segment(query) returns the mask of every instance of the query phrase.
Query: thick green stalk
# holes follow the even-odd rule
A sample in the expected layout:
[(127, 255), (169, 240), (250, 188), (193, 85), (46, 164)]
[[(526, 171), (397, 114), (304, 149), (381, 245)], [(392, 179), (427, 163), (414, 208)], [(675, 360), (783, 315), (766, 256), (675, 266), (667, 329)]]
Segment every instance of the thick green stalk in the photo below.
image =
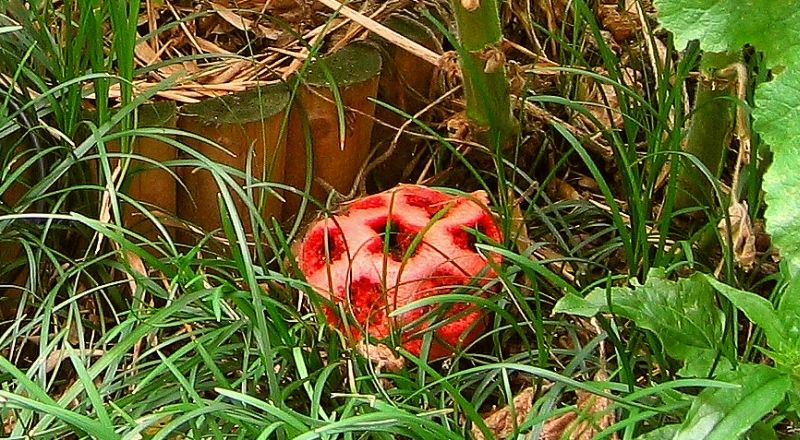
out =
[[(695, 93), (695, 103), (683, 151), (696, 157), (708, 170), (712, 177), (719, 178), (724, 164), (725, 154), (729, 148), (734, 127), (737, 102), (735, 87), (730, 79), (721, 76), (720, 72), (740, 59), (738, 55), (726, 53), (704, 53), (700, 65), (701, 77)], [(715, 199), (712, 186), (707, 177), (695, 164), (686, 160), (678, 175), (678, 192), (675, 202), (675, 209), (681, 209), (696, 206), (713, 206)]]
[(462, 70), (467, 109), (466, 114), (476, 125), (479, 131), (488, 133), (490, 141), (504, 143), (511, 139), (517, 127), (511, 112), (510, 97), (505, 71), (505, 61), (500, 48), (503, 38), (497, 0), (452, 0), (457, 24), (459, 41), (463, 51), (459, 57)]

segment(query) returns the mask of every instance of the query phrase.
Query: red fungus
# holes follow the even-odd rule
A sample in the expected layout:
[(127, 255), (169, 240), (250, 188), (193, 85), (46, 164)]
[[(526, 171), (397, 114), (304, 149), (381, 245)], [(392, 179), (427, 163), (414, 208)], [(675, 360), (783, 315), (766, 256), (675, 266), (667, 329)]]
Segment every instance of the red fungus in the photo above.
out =
[[(477, 234), (499, 242), (500, 232), (486, 205), (488, 200), (484, 192), (478, 191), (467, 197), (452, 196), (423, 186), (402, 185), (393, 189), (351, 202), (338, 214), (318, 221), (310, 227), (300, 245), (300, 268), (315, 291), (336, 304), (341, 304), (349, 316), (348, 323), (341, 323), (333, 309), (324, 310), (328, 322), (359, 339), (363, 330), (376, 339), (384, 339), (395, 329), (402, 328), (402, 345), (413, 354), (420, 355), (423, 335), (430, 326), (435, 327), (435, 335), (428, 356), (433, 359), (451, 355), (453, 347), (461, 347), (473, 341), (484, 329), (484, 312), (471, 304), (447, 304), (443, 313), (429, 315), (438, 305), (418, 307), (394, 318), (389, 317), (392, 311), (422, 298), (456, 292), (463, 293), (478, 291), (494, 274), (486, 259), (501, 261), (496, 253), (485, 256), (476, 249)], [(431, 316), (437, 316), (440, 322), (432, 323)]]

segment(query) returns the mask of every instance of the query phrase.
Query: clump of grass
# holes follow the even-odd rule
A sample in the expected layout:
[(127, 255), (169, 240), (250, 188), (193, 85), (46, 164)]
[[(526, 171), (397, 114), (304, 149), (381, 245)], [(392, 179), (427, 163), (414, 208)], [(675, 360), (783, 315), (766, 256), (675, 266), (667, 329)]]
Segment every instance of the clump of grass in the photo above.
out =
[[(432, 363), (403, 352), (408, 367), (400, 372), (381, 372), (355, 352), (301, 299), (312, 292), (295, 265), (290, 244), (301, 225), (286, 233), (277, 223), (260, 222), (248, 237), (231, 194), (248, 195), (233, 183), (240, 172), (216, 165), (183, 142), (189, 134), (174, 129), (136, 127), (137, 107), (157, 90), (133, 97), (131, 86), (138, 3), (66, 1), (63, 14), (47, 1), (27, 7), (19, 0), (0, 5), (0, 66), (2, 70), (0, 129), (3, 145), (0, 198), (24, 175), (23, 193), (15, 203), (0, 204), (0, 245), (17, 244), (20, 253), (0, 268), (0, 295), (17, 292), (18, 310), (0, 324), (0, 414), (10, 438), (41, 437), (168, 438), (183, 436), (218, 438), (467, 438), (472, 426), (489, 435), (483, 416), (487, 409), (507, 404), (522, 387), (552, 383), (515, 433), (539, 430), (542, 422), (564, 411), (563, 397), (577, 388), (611, 398), (617, 422), (602, 433), (619, 432), (628, 439), (684, 417), (694, 390), (715, 384), (704, 379), (677, 379), (652, 333), (627, 327), (614, 317), (599, 316), (596, 327), (549, 313), (558, 298), (645, 274), (652, 267), (710, 269), (710, 263), (691, 254), (699, 235), (688, 235), (672, 222), (677, 187), (669, 164), (679, 154), (686, 111), (687, 81), (699, 55), (695, 48), (678, 57), (668, 41), (664, 62), (650, 63), (642, 51), (640, 85), (626, 82), (620, 57), (607, 45), (588, 2), (575, 1), (562, 27), (539, 26), (528, 11), (511, 11), (525, 18), (524, 38), (544, 38), (560, 65), (553, 93), (532, 90), (521, 99), (521, 137), (514, 147), (477, 149), (488, 161), (479, 161), (429, 126), (431, 154), (442, 159), (434, 167), (467, 169), (468, 183), (441, 178), (441, 183), (487, 188), (503, 223), (504, 243), (478, 245), (504, 256), (504, 263), (495, 268), (497, 293), (484, 300), (491, 308), (491, 326), (470, 348), (449, 361)], [(105, 143), (147, 136), (180, 148), (183, 158), (163, 165), (206, 168), (219, 182), (225, 252), (218, 252), (218, 239), (208, 236), (192, 246), (177, 243), (166, 233), (151, 241), (123, 227), (121, 213), (125, 200), (112, 166), (115, 161), (143, 159), (127, 150), (110, 154)], [(599, 119), (579, 97), (581, 79), (612, 86), (618, 102), (607, 111), (621, 123), (582, 135), (551, 116), (544, 128), (546, 144), (532, 156), (525, 141), (538, 139), (524, 106), (535, 105), (568, 123), (580, 116)], [(569, 173), (590, 175), (599, 189), (579, 200), (557, 200), (547, 194), (548, 183)], [(492, 84), (507, 86), (491, 74), (488, 82), (467, 84), (467, 100), (494, 95)], [(506, 117), (508, 93), (486, 106), (488, 120)], [(84, 119), (82, 107), (88, 84), (95, 95), (96, 119)], [(726, 350), (743, 351), (742, 359), (757, 359), (754, 343), (738, 346), (728, 337)], [(592, 141), (608, 146), (608, 157), (584, 146)], [(121, 83), (120, 102), (108, 98), (113, 83)], [(730, 307), (723, 311), (732, 331), (737, 317)], [(250, 201), (248, 216), (259, 219), (258, 202)], [(597, 371), (608, 371), (609, 380), (592, 381)], [(111, 28), (110, 52), (101, 45)], [(723, 215), (710, 209), (711, 226)], [(166, 232), (170, 227), (151, 216), (156, 226)], [(466, 51), (486, 48), (474, 46), (462, 39)], [(491, 36), (500, 39), (492, 17)], [(479, 2), (491, 10), (496, 2)], [(273, 185), (254, 181), (253, 187)]]

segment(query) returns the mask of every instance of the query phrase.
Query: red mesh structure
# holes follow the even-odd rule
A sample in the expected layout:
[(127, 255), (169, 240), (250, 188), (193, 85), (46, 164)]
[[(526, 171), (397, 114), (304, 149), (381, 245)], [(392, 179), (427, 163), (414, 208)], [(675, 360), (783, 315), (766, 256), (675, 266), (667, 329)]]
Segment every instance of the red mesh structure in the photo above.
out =
[[(325, 310), (329, 323), (360, 339), (364, 330), (373, 338), (384, 339), (395, 329), (402, 329), (402, 346), (415, 355), (420, 355), (423, 334), (428, 327), (435, 326), (435, 335), (429, 354), (432, 359), (449, 356), (454, 348), (470, 343), (484, 330), (484, 312), (471, 303), (446, 303), (444, 312), (437, 315), (428, 314), (439, 306), (435, 304), (418, 307), (394, 317), (389, 316), (391, 312), (421, 298), (455, 292), (479, 295), (482, 286), (495, 277), (488, 260), (498, 264), (502, 258), (495, 254), (484, 255), (476, 249), (477, 233), (492, 241), (501, 241), (500, 230), (487, 206), (488, 198), (484, 192), (479, 191), (463, 197), (450, 195), (423, 186), (402, 185), (387, 191), (348, 203), (338, 214), (318, 221), (309, 228), (299, 247), (299, 266), (316, 292), (336, 304), (341, 304), (349, 317), (344, 323), (337, 312)], [(439, 317), (433, 323), (429, 316)]]

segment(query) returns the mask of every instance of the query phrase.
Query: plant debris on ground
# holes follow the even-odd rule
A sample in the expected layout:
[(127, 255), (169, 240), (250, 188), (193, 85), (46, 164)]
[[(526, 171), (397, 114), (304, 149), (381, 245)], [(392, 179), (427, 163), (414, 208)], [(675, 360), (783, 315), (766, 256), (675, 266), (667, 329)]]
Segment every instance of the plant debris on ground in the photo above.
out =
[[(785, 439), (800, 438), (800, 258), (798, 186), (800, 7), (761, 0), (452, 0), (247, 0), (43, 1), (0, 0), (0, 429), (7, 438), (171, 439), (175, 438), (382, 439)], [(390, 201), (378, 224), (350, 222), (347, 209), (376, 212), (371, 200), (391, 198), (398, 183), (436, 187), (447, 208)], [(426, 237), (456, 203), (472, 204), (488, 221), (447, 227), (453, 237)], [(367, 295), (351, 300), (355, 260), (370, 277)], [(314, 232), (322, 224), (310, 275), (301, 240)], [(434, 286), (391, 304), (408, 282)], [(426, 221), (410, 230), (402, 222), (416, 209), (429, 211)], [(425, 246), (438, 255), (425, 264), (408, 262)], [(320, 280), (340, 282), (343, 295), (326, 295)], [(443, 334), (468, 319), (467, 334)], [(326, 158), (314, 157), (314, 146), (327, 141)], [(457, 260), (466, 256), (481, 262), (463, 270)], [(402, 274), (425, 266), (425, 280)], [(487, 26), (464, 28), (478, 13)], [(361, 44), (356, 62), (343, 54)], [(442, 266), (464, 273), (441, 275)], [(296, 102), (317, 102), (307, 110)]]

